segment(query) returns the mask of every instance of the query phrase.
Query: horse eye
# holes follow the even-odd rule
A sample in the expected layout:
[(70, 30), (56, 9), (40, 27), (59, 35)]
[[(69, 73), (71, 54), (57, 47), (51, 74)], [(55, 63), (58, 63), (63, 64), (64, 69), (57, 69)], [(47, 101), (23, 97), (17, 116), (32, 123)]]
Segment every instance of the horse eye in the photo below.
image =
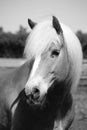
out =
[(55, 51), (54, 49), (51, 53), (51, 57), (53, 58), (58, 56), (59, 55), (59, 51), (55, 49)]

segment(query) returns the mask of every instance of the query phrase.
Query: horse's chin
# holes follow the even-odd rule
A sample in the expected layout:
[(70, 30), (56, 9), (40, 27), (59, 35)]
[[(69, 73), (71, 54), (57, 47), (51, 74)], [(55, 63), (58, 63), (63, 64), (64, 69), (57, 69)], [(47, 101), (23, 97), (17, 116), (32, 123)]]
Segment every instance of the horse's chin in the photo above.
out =
[(32, 107), (39, 108), (43, 108), (41, 107), (45, 106), (46, 99), (46, 95), (41, 98), (42, 99), (34, 100), (32, 99), (31, 96), (26, 99), (27, 104)]

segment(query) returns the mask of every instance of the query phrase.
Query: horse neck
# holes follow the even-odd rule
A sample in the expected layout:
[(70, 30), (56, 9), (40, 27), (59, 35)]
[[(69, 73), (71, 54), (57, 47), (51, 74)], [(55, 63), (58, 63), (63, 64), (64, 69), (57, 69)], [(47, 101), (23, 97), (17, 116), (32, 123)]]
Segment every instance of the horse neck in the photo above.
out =
[(27, 81), (29, 77), (32, 65), (32, 61), (29, 61), (25, 62), (22, 66), (17, 68), (15, 72), (12, 80), (13, 86), (17, 86), (17, 90), (19, 90), (19, 92), (24, 88)]

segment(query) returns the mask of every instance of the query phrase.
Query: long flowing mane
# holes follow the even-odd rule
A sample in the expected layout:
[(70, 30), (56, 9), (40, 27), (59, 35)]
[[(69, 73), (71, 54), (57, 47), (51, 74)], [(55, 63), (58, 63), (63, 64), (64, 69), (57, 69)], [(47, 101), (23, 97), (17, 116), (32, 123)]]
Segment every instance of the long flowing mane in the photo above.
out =
[[(48, 47), (51, 42), (51, 40), (55, 39), (57, 36), (57, 35), (52, 25), (52, 22), (48, 20), (43, 22), (42, 22), (36, 25), (34, 29), (32, 30), (31, 31), (29, 38), (28, 37), (24, 52), (25, 56), (28, 58), (32, 56), (35, 56), (42, 53), (47, 46), (48, 43)], [(58, 40), (59, 42), (59, 39)]]
[[(36, 25), (33, 29), (34, 30), (31, 30), (29, 37), (27, 40), (27, 41), (24, 52), (25, 55), (28, 60), (32, 58), (33, 57), (37, 56), (37, 55), (42, 53), (46, 47), (50, 45), (50, 41), (56, 38), (58, 38), (57, 40), (58, 40), (61, 45), (61, 43), (60, 38), (57, 37), (58, 34), (55, 31), (53, 27), (52, 22), (51, 20), (47, 20), (45, 21), (44, 21)], [(75, 35), (71, 30), (70, 28), (65, 25), (61, 23), (60, 24), (63, 31), (63, 35), (65, 44), (67, 49), (67, 52), (71, 66), (71, 70), (70, 70), (72, 82), (72, 86), (75, 86), (71, 88), (76, 89), (79, 79), (81, 75), (82, 59), (82, 50), (80, 44), (79, 46), (79, 41)], [(78, 51), (78, 56), (77, 54)]]

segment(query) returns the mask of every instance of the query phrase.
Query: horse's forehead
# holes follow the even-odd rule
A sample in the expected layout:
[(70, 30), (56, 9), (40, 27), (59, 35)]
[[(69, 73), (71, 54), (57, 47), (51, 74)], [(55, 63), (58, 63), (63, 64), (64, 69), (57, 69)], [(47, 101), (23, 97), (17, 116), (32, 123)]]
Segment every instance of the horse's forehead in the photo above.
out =
[(56, 40), (57, 41), (60, 43), (60, 37), (59, 39), (58, 35), (55, 30), (51, 25), (52, 24), (43, 24), (45, 25), (41, 24), (41, 25), (38, 24), (36, 28), (31, 32), (30, 41), (30, 43), (33, 45), (37, 45), (35, 46), (42, 47), (40, 46), (45, 47), (46, 47), (52, 43), (50, 42), (54, 42), (54, 44)]
[[(31, 31), (30, 35), (25, 48), (25, 53), (28, 58), (30, 54), (34, 56), (35, 56), (42, 53), (44, 50), (50, 46), (52, 42), (57, 43), (61, 43), (60, 39), (60, 35), (59, 37), (58, 35), (50, 22), (45, 22), (47, 23), (41, 23), (37, 24), (35, 28)], [(59, 42), (54, 42), (57, 41)]]

